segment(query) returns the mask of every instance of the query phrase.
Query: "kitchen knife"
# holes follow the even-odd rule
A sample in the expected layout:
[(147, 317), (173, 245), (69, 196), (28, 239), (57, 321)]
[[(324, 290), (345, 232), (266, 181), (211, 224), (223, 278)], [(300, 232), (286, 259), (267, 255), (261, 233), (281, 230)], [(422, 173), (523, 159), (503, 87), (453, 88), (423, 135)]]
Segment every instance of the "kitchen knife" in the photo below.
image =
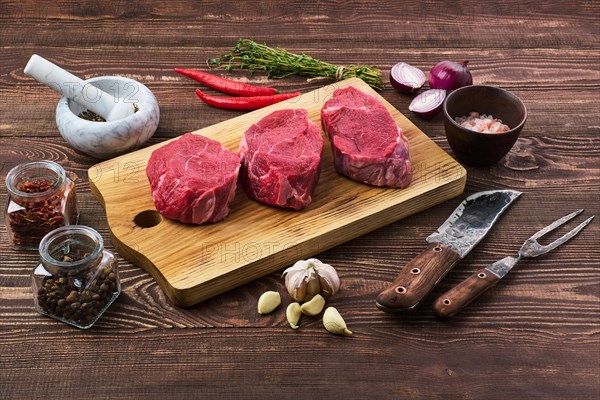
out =
[(501, 279), (523, 258), (536, 257), (546, 253), (561, 245), (572, 238), (591, 222), (594, 216), (590, 217), (564, 235), (553, 242), (545, 245), (539, 244), (538, 239), (561, 226), (585, 210), (581, 209), (559, 219), (536, 233), (524, 242), (516, 257), (509, 256), (475, 272), (463, 281), (438, 298), (433, 305), (434, 314), (441, 318), (450, 318), (478, 297), (488, 289), (493, 286)]
[(406, 264), (390, 287), (381, 292), (376, 300), (377, 307), (384, 312), (396, 312), (415, 309), (426, 296), (460, 259), (467, 255), (472, 248), (485, 236), (499, 217), (522, 192), (512, 190), (495, 190), (476, 193), (466, 198), (437, 230), (426, 239), (429, 245), (425, 250)]

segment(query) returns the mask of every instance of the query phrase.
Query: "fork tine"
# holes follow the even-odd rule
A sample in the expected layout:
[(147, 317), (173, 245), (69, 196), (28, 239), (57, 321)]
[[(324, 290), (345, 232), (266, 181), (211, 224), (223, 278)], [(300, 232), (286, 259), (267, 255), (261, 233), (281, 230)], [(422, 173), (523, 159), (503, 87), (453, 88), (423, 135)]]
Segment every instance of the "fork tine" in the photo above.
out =
[(545, 253), (550, 251), (554, 249), (573, 237), (586, 226), (590, 223), (595, 216), (591, 216), (569, 232), (564, 235), (560, 238), (549, 244), (543, 247), (543, 252)]
[(581, 209), (574, 212), (564, 216), (546, 227), (542, 229), (529, 238), (531, 240), (536, 240), (544, 235), (560, 226), (582, 213), (585, 209)]

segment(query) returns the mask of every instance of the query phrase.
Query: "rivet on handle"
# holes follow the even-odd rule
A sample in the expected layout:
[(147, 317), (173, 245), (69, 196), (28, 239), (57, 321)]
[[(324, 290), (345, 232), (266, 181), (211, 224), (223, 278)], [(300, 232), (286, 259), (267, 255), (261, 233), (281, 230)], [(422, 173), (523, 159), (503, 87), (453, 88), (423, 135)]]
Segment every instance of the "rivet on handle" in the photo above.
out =
[(483, 272), (482, 272), (477, 275), (477, 276), (482, 279), (485, 278), (486, 278), (486, 274)]
[(452, 302), (448, 299), (444, 299), (446, 300), (443, 300), (443, 304), (448, 305), (452, 304), (450, 303)]
[(394, 289), (395, 293), (400, 295), (406, 293), (407, 291), (407, 289), (406, 288), (402, 286), (399, 286)]
[(441, 252), (442, 250), (443, 249), (439, 246), (437, 246), (433, 248), (433, 251), (436, 252)]
[(414, 268), (411, 270), (411, 274), (415, 274), (415, 275), (420, 273), (422, 271), (418, 268)]

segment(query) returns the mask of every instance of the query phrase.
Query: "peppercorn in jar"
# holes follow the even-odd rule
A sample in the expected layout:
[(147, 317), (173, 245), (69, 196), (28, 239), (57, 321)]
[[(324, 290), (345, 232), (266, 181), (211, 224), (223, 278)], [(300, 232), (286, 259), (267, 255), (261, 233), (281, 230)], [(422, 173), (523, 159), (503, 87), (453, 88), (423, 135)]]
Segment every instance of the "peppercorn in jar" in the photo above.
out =
[(90, 328), (117, 298), (121, 291), (116, 258), (112, 253), (104, 249), (102, 236), (94, 229), (81, 225), (72, 225), (59, 228), (46, 235), (39, 244), (40, 264), (32, 271), (32, 283), (35, 305), (38, 312), (82, 329)]
[(44, 236), (51, 231), (62, 226), (76, 224), (78, 220), (78, 214), (76, 200), (75, 185), (67, 176), (66, 172), (59, 164), (49, 161), (36, 161), (18, 165), (9, 171), (6, 178), (6, 186), (10, 196), (6, 210), (6, 225), (8, 233), (9, 246), (16, 249), (26, 249), (35, 250)]

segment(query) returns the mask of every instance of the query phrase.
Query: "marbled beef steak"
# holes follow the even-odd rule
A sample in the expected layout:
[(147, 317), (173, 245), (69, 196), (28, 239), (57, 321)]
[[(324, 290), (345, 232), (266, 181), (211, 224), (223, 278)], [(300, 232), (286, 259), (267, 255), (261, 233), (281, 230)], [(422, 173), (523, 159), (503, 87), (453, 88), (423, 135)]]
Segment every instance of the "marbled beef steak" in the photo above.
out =
[(390, 113), (377, 98), (354, 87), (350, 86), (335, 91), (332, 98), (325, 103), (321, 111), (322, 123), (332, 144), (333, 153), (336, 169), (339, 173), (357, 181), (376, 186), (403, 188), (409, 185), (412, 179), (412, 167), (409, 155), (409, 144), (401, 129), (396, 123)]
[(240, 144), (239, 153), (241, 160), (240, 180), (247, 194), (251, 198), (270, 205), (302, 210), (312, 202), (312, 193), (319, 179), (323, 141), (320, 128), (308, 119), (308, 112), (304, 109), (287, 109), (273, 112), (249, 128), (244, 134)]
[(240, 163), (237, 155), (224, 147), (218, 142), (200, 135), (186, 133), (178, 139), (166, 145), (159, 148), (152, 153), (147, 166), (146, 173), (150, 182), (153, 199), (157, 210), (165, 217), (187, 223), (201, 224), (205, 222), (216, 222), (226, 217), (229, 212), (229, 204), (234, 198)]

